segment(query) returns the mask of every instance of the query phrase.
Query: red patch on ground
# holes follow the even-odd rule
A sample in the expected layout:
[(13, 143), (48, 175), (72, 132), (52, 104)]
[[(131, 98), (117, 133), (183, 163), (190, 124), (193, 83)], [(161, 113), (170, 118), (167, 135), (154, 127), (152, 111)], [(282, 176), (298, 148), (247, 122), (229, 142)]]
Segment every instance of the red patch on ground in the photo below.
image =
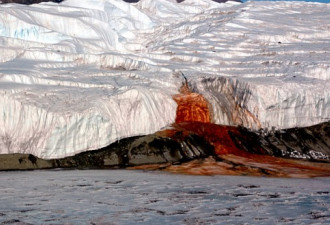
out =
[(157, 135), (165, 137), (171, 137), (172, 139), (176, 139), (181, 138), (188, 135), (192, 133), (202, 137), (209, 143), (215, 147), (215, 153), (219, 155), (227, 154), (244, 155), (249, 154), (245, 151), (237, 148), (230, 135), (229, 132), (233, 135), (242, 135), (238, 131), (237, 127), (230, 126), (218, 125), (210, 123), (194, 122), (185, 122), (173, 124), (171, 128), (163, 131), (157, 132)]
[(182, 173), (198, 175), (217, 175), (215, 174), (238, 175), (267, 176), (284, 177), (303, 177), (330, 176), (330, 168), (328, 163), (316, 163), (308, 161), (280, 158), (262, 154), (267, 152), (260, 147), (257, 154), (253, 154), (238, 148), (233, 141), (233, 137), (237, 137), (242, 136), (237, 127), (217, 125), (211, 123), (211, 116), (209, 104), (203, 96), (196, 93), (192, 93), (185, 84), (181, 89), (179, 94), (173, 97), (178, 104), (176, 122), (170, 129), (157, 132), (158, 136), (169, 137), (175, 140), (182, 139), (186, 136), (193, 133), (202, 137), (215, 148), (215, 153), (219, 156), (219, 161), (211, 157), (207, 159), (196, 160), (178, 165), (150, 165), (146, 167), (150, 169), (155, 168), (165, 169), (169, 172)]

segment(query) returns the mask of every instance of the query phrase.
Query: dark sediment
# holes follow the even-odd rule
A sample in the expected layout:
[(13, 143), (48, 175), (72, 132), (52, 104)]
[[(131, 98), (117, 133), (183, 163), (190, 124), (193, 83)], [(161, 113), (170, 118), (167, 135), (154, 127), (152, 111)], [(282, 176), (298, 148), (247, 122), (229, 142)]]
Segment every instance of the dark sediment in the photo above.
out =
[(52, 2), (59, 3), (63, 1), (64, 0), (0, 0), (0, 3), (3, 4), (13, 3), (22, 4), (28, 5), (41, 3), (42, 2)]
[(322, 160), (330, 160), (330, 122), (326, 122), (320, 124), (308, 127), (279, 130), (269, 130), (271, 131), (260, 130), (257, 132), (253, 132), (243, 127), (239, 127), (240, 132), (242, 135), (237, 142), (235, 136), (232, 137), (236, 144), (241, 148), (243, 148), (247, 151), (253, 153), (260, 153), (260, 148), (266, 154), (278, 157), (307, 159)]
[(160, 137), (156, 135), (148, 135), (146, 136), (127, 138), (112, 144), (102, 149), (94, 151), (84, 152), (74, 156), (58, 160), (56, 160), (56, 166), (64, 168), (99, 168), (124, 167), (148, 164), (161, 163), (178, 163), (187, 161), (198, 158), (206, 157), (213, 154), (213, 147), (202, 138), (196, 135), (189, 135), (180, 141), (172, 140), (174, 139)]
[[(242, 127), (223, 126), (205, 123), (184, 123), (174, 125), (167, 130), (150, 135), (136, 137), (126, 138), (112, 144), (102, 149), (80, 153), (74, 156), (59, 159), (43, 160), (32, 155), (16, 154), (0, 155), (0, 170), (18, 170), (41, 169), (63, 168), (72, 169), (97, 169), (120, 168), (148, 165), (160, 165), (164, 168), (173, 165), (182, 165), (194, 160), (200, 160), (211, 157), (214, 165), (221, 165), (226, 170), (229, 175), (229, 170), (235, 171), (248, 170), (251, 174), (264, 175), (284, 174), (281, 168), (277, 171), (266, 169), (260, 164), (264, 159), (278, 161), (271, 166), (280, 166), (284, 164), (283, 168), (292, 164), (292, 161), (283, 161), (283, 158), (302, 158), (304, 163), (311, 160), (321, 162), (330, 165), (330, 139), (329, 135), (330, 123), (326, 122), (318, 125), (302, 128), (297, 128), (275, 131), (262, 131), (254, 132)], [(298, 170), (304, 170), (307, 168), (301, 166), (301, 159), (294, 162)], [(192, 165), (201, 166), (203, 161), (196, 162)], [(208, 126), (214, 136), (206, 132)], [(215, 128), (223, 132), (213, 131)], [(328, 176), (327, 171), (321, 173)]]
[(53, 164), (53, 160), (45, 160), (41, 159), (29, 154), (0, 154), (0, 170), (23, 170), (42, 169), (55, 168), (55, 165)]
[(96, 169), (119, 168), (148, 164), (177, 163), (185, 162), (193, 159), (206, 157), (212, 155), (214, 155), (213, 146), (206, 142), (202, 137), (193, 134), (183, 137), (180, 141), (169, 138), (160, 137), (156, 135), (151, 135), (127, 138), (121, 140), (99, 150), (89, 151), (78, 154), (74, 156), (68, 157), (61, 159), (56, 159), (46, 160), (35, 157), (33, 155), (21, 154), (14, 154), (0, 155), (0, 170), (18, 170), (39, 169), (62, 168), (85, 169)]

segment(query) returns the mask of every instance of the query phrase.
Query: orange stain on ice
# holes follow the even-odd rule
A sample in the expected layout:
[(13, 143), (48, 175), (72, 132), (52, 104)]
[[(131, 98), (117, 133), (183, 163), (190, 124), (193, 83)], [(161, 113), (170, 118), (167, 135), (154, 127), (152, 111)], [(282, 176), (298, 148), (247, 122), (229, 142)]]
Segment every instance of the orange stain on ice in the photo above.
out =
[(158, 132), (158, 135), (161, 135), (169, 137), (176, 138), (175, 132), (182, 132), (186, 131), (194, 133), (202, 137), (212, 145), (215, 147), (215, 153), (219, 155), (224, 154), (229, 154), (244, 155), (247, 153), (239, 149), (236, 146), (229, 134), (229, 132), (236, 135), (240, 135), (236, 127), (230, 126), (226, 126), (218, 125), (211, 123), (211, 114), (210, 105), (206, 99), (200, 94), (192, 92), (186, 83), (180, 89), (180, 93), (172, 97), (178, 105), (177, 109), (176, 114), (175, 124), (173, 124), (172, 131), (169, 129), (164, 131)]
[[(174, 96), (173, 99), (177, 102), (178, 106), (177, 107), (175, 124), (172, 126), (177, 130), (184, 131), (184, 130), (192, 132), (200, 136), (204, 137), (206, 141), (207, 141), (215, 147), (216, 154), (236, 154), (241, 155), (245, 152), (237, 148), (230, 137), (229, 132), (238, 133), (236, 127), (228, 126), (222, 126), (211, 123), (211, 116), (210, 107), (208, 102), (202, 95), (197, 93), (191, 92), (187, 84), (185, 84), (180, 88), (180, 93)], [(168, 133), (164, 136), (172, 136), (170, 130), (164, 131)]]
[(176, 114), (176, 118), (175, 122), (177, 123), (186, 122), (200, 122), (209, 123), (211, 122), (210, 115), (209, 105), (205, 98), (201, 95), (200, 94), (191, 92), (187, 86), (188, 85), (183, 85), (180, 90), (180, 94), (178, 94), (173, 97), (175, 101), (176, 101), (178, 105)]
[[(212, 159), (208, 159), (200, 161), (196, 160), (179, 165), (173, 165), (167, 166), (167, 171), (199, 175), (213, 175), (217, 174), (238, 175), (266, 176), (289, 177), (303, 177), (326, 176), (330, 176), (330, 169), (327, 163), (316, 163), (299, 160), (278, 158), (273, 156), (265, 155), (265, 151), (261, 147), (257, 151), (261, 154), (254, 154), (238, 148), (233, 141), (233, 137), (242, 137), (242, 135), (236, 127), (230, 126), (217, 125), (211, 123), (211, 114), (209, 104), (205, 98), (200, 94), (191, 92), (186, 84), (180, 89), (180, 93), (173, 97), (178, 105), (175, 124), (173, 124), (171, 128), (157, 132), (157, 135), (162, 136), (169, 137), (175, 140), (182, 139), (190, 134), (196, 134), (202, 137), (215, 148), (215, 154), (222, 160), (218, 161)], [(159, 167), (155, 165), (155, 168)]]

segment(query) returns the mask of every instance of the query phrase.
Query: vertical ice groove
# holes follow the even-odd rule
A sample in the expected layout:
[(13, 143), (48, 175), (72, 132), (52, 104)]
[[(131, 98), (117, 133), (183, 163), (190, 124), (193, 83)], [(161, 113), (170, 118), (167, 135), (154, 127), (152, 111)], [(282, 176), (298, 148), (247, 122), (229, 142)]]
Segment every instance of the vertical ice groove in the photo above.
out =
[(330, 110), (329, 106), (330, 100), (330, 94), (326, 88), (321, 92), (314, 93), (315, 89), (310, 88), (306, 89), (292, 91), (296, 86), (290, 83), (279, 86), (259, 85), (256, 89), (252, 84), (230, 78), (220, 78), (212, 77), (197, 80), (195, 84), (198, 92), (202, 93), (209, 101), (213, 109), (213, 119), (216, 123), (221, 124), (241, 125), (256, 129), (264, 127), (274, 126), (278, 128), (288, 128), (296, 126), (300, 123), (300, 126), (307, 126), (327, 120), (330, 115)]
[(13, 153), (17, 152), (37, 154), (40, 148), (42, 149), (44, 145), (44, 141), (47, 139), (49, 131), (52, 129), (53, 122), (51, 117), (49, 117), (48, 112), (42, 109), (31, 106), (25, 105), (7, 96), (1, 96), (1, 114), (2, 116), (0, 122), (1, 131), (0, 129), (0, 137), (1, 141), (0, 144), (1, 148), (4, 153)]

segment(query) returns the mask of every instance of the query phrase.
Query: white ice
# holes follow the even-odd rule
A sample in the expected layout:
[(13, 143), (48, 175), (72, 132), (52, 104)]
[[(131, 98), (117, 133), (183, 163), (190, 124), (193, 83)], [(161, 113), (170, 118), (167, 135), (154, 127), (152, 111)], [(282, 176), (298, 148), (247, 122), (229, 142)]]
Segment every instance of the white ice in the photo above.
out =
[(43, 158), (60, 158), (87, 150), (100, 148), (125, 137), (152, 133), (174, 122), (177, 105), (171, 97), (178, 92), (185, 76), (194, 90), (203, 94), (211, 104), (214, 123), (220, 124), (241, 125), (253, 128), (268, 127), (285, 128), (297, 126), (306, 126), (330, 120), (330, 25), (330, 4), (295, 2), (249, 2), (244, 4), (233, 2), (221, 4), (208, 0), (187, 0), (179, 4), (172, 0), (142, 0), (134, 5), (118, 0), (67, 0), (60, 4), (46, 3), (26, 6), (14, 4), (0, 5), (0, 153), (30, 153)]

